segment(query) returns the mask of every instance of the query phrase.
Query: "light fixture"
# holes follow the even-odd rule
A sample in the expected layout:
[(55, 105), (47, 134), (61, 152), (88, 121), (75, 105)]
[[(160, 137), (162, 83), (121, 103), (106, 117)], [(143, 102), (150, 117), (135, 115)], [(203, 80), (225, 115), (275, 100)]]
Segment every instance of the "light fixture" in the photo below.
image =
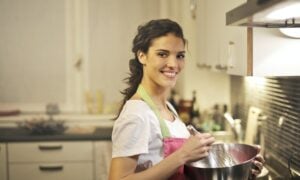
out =
[(300, 28), (281, 28), (279, 29), (281, 33), (282, 33), (288, 37), (293, 38), (300, 39)]
[(272, 11), (268, 14), (266, 18), (276, 20), (283, 20), (296, 18), (300, 17), (300, 3), (294, 3), (276, 10)]

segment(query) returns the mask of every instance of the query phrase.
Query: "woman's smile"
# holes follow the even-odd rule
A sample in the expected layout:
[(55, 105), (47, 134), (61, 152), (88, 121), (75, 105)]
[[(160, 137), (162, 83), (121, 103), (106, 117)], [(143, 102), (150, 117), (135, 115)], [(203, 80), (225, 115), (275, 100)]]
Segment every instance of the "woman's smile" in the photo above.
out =
[(177, 73), (178, 72), (172, 71), (166, 71), (162, 70), (161, 72), (168, 78), (171, 78), (172, 79), (176, 77)]

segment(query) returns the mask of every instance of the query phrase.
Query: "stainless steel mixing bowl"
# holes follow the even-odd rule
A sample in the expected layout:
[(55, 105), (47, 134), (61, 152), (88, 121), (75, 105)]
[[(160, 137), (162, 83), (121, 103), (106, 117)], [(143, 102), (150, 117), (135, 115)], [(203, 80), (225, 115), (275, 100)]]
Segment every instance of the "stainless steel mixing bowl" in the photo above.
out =
[(185, 165), (185, 174), (187, 179), (196, 180), (246, 180), (249, 178), (250, 172), (252, 165), (252, 161), (258, 153), (258, 149), (253, 146), (245, 144), (213, 144), (209, 153), (208, 157), (202, 159), (198, 161), (190, 163)]

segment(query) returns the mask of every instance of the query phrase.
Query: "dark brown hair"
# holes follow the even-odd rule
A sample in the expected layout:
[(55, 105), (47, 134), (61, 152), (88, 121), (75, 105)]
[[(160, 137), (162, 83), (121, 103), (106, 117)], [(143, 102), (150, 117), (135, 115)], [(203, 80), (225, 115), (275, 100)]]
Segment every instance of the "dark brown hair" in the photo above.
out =
[(186, 44), (186, 41), (184, 37), (182, 29), (179, 24), (171, 20), (167, 19), (160, 19), (156, 20), (152, 20), (143, 25), (138, 26), (137, 33), (133, 41), (132, 51), (134, 54), (134, 58), (129, 60), (129, 67), (130, 71), (129, 76), (123, 80), (130, 86), (120, 92), (124, 95), (124, 98), (118, 114), (119, 117), (120, 112), (127, 100), (128, 100), (135, 94), (143, 76), (143, 69), (142, 64), (138, 61), (137, 53), (140, 51), (146, 54), (154, 39), (158, 38), (162, 36), (166, 36), (167, 34), (171, 33), (183, 40), (184, 44)]

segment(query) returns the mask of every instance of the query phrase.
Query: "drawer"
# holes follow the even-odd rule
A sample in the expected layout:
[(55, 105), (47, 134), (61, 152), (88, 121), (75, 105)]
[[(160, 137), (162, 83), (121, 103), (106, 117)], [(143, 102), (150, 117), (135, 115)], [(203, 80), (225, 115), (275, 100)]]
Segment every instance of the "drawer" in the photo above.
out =
[(8, 159), (9, 163), (12, 162), (50, 162), (73, 161), (92, 161), (93, 157), (93, 146), (92, 142), (82, 141), (84, 142), (41, 142), (19, 143), (8, 143)]
[(85, 163), (64, 163), (60, 164), (56, 163), (50, 164), (49, 163), (45, 164), (35, 163), (27, 164), (17, 163), (13, 163), (9, 165), (9, 179), (12, 180), (93, 180), (93, 165), (90, 161)]

